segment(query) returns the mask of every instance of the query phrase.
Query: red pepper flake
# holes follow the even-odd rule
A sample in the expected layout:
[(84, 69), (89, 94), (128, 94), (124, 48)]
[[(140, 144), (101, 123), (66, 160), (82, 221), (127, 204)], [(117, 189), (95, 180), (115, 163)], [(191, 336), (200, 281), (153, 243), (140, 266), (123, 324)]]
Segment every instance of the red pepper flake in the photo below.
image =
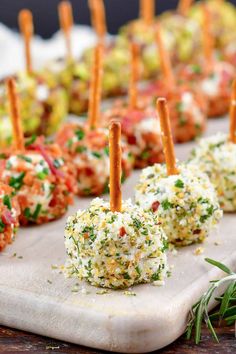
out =
[(197, 235), (201, 233), (201, 230), (199, 229), (197, 229), (192, 232), (194, 233), (192, 234)]
[(121, 227), (119, 232), (119, 236), (122, 237), (126, 235), (126, 231), (124, 227)]
[(152, 207), (151, 207), (153, 212), (156, 212), (158, 209), (160, 205), (160, 202), (159, 201), (155, 201), (152, 205)]

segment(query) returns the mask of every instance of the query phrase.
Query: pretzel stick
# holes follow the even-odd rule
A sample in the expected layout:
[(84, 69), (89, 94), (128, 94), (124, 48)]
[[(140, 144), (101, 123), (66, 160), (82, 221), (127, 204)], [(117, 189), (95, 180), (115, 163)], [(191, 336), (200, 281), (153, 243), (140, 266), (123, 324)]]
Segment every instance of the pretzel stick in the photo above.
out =
[(154, 0), (140, 0), (140, 16), (146, 25), (150, 25), (153, 23), (155, 15), (155, 4)]
[(214, 58), (213, 56), (214, 46), (214, 39), (212, 34), (211, 27), (212, 20), (210, 12), (207, 5), (203, 3), (202, 7), (203, 11), (203, 48), (204, 56), (208, 72), (212, 70)]
[(131, 43), (130, 47), (131, 59), (131, 71), (129, 87), (129, 106), (132, 110), (137, 108), (137, 100), (138, 92), (137, 85), (139, 78), (139, 47), (136, 43)]
[(173, 88), (176, 84), (169, 54), (164, 45), (161, 33), (161, 28), (159, 24), (156, 27), (156, 42), (158, 49), (158, 53), (160, 58), (161, 70), (169, 88)]
[(24, 40), (25, 53), (26, 67), (26, 71), (27, 71), (29, 75), (33, 72), (32, 68), (31, 47), (31, 41), (33, 34), (34, 30), (33, 25), (33, 19), (31, 11), (26, 9), (22, 9), (24, 10), (21, 10), (18, 17), (19, 27)]
[(193, 2), (193, 0), (179, 0), (179, 2), (177, 10), (178, 13), (183, 16), (187, 16), (188, 13)]
[(89, 0), (89, 4), (91, 15), (91, 20), (92, 24), (100, 42), (103, 42), (106, 34), (107, 33), (106, 20), (105, 9), (103, 0)]
[(73, 25), (73, 15), (71, 3), (66, 0), (59, 3), (58, 8), (59, 17), (60, 25), (61, 29), (64, 33), (66, 44), (67, 56), (68, 60), (72, 60), (72, 55), (71, 36), (71, 29)]
[(112, 212), (120, 212), (122, 203), (121, 184), (121, 146), (120, 142), (121, 138), (121, 126), (119, 122), (114, 121), (110, 124), (109, 131), (109, 143), (110, 165), (110, 208)]
[(232, 143), (236, 143), (236, 78), (233, 82), (232, 89), (232, 94), (230, 108), (230, 140)]
[(93, 65), (91, 82), (90, 86), (89, 105), (88, 118), (88, 122), (90, 129), (94, 129), (97, 127), (99, 119), (100, 113), (100, 106), (101, 98), (102, 86), (103, 66), (102, 68), (103, 58), (103, 46), (102, 44), (98, 44), (95, 48), (94, 53), (94, 61)]
[(159, 98), (157, 101), (157, 106), (156, 104), (158, 115), (160, 119), (161, 130), (162, 134), (161, 134), (164, 153), (166, 162), (167, 172), (168, 175), (175, 175), (179, 173), (177, 168), (176, 165), (176, 160), (173, 141), (171, 130), (170, 122), (169, 113), (167, 105), (166, 100), (165, 98)]
[(24, 137), (21, 119), (20, 116), (19, 105), (19, 101), (18, 96), (16, 92), (16, 84), (14, 78), (10, 78), (6, 80), (7, 93), (9, 104), (9, 111), (12, 125), (13, 133), (14, 148), (17, 150), (23, 151), (25, 150), (24, 143)]

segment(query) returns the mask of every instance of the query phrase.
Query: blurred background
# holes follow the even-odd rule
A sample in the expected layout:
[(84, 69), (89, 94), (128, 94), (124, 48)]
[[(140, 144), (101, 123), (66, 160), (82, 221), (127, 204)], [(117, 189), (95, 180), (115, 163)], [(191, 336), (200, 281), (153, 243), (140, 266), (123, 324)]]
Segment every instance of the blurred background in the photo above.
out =
[[(61, 1), (57, 0), (0, 0), (0, 22), (1, 22), (13, 29), (17, 29), (17, 17), (19, 10), (25, 7), (30, 9), (33, 11), (35, 23), (35, 32), (44, 38), (49, 38), (52, 34), (58, 30), (57, 4)], [(138, 13), (139, 0), (105, 0), (106, 11), (107, 15), (108, 28), (109, 32), (114, 34), (120, 26), (131, 19), (137, 17)], [(71, 0), (73, 6), (75, 22), (78, 24), (90, 24), (90, 19), (87, 0)], [(177, 0), (156, 0), (156, 12), (158, 14), (167, 9), (174, 9), (179, 1)], [(232, 3), (236, 4), (236, 0), (231, 0)]]

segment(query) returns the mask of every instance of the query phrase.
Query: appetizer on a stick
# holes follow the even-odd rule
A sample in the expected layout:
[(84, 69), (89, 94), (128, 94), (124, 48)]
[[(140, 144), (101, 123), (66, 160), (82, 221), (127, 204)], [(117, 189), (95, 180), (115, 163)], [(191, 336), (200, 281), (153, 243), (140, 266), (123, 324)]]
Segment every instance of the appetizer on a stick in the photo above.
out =
[(227, 212), (236, 212), (236, 81), (234, 81), (233, 85), (230, 109), (230, 135), (219, 133), (211, 137), (200, 140), (199, 145), (191, 152), (190, 163), (206, 173), (209, 177), (217, 192), (220, 204), (222, 209)]
[(223, 61), (217, 61), (214, 56), (214, 38), (212, 35), (211, 26), (213, 22), (213, 19), (207, 5), (203, 4), (202, 6), (203, 18), (202, 28), (203, 52), (203, 58), (196, 64), (186, 66), (180, 74), (180, 76), (187, 80), (194, 82), (195, 81), (197, 87), (203, 94), (207, 103), (207, 114), (208, 118), (221, 116), (227, 113), (230, 100), (231, 89), (231, 85), (234, 77), (235, 71), (234, 67), (230, 63)]
[(124, 138), (135, 158), (135, 168), (143, 168), (152, 164), (163, 161), (162, 142), (161, 144), (160, 128), (155, 110), (151, 106), (147, 107), (145, 100), (138, 96), (138, 84), (140, 73), (139, 45), (131, 42), (130, 49), (131, 62), (130, 69), (130, 77), (128, 102), (125, 100), (119, 100), (115, 101), (114, 105), (104, 113), (104, 122), (108, 125), (111, 119), (115, 119), (119, 120), (121, 124), (122, 134)]
[(201, 93), (193, 90), (187, 82), (179, 83), (176, 79), (172, 67), (169, 54), (164, 45), (162, 35), (162, 31), (160, 25), (156, 25), (156, 42), (161, 62), (161, 69), (162, 77), (155, 83), (150, 83), (144, 91), (144, 95), (149, 95), (153, 102), (153, 96), (160, 97), (167, 97), (169, 107), (174, 140), (181, 143), (192, 140), (202, 134), (206, 127), (206, 112), (205, 101)]
[(19, 14), (19, 25), (21, 33), (23, 37), (25, 49), (25, 56), (26, 68), (25, 72), (19, 74), (16, 78), (17, 87), (21, 100), (21, 112), (25, 114), (22, 118), (24, 127), (26, 130), (26, 134), (30, 135), (33, 133), (49, 135), (56, 131), (66, 116), (68, 109), (68, 97), (65, 89), (58, 84), (52, 86), (41, 73), (34, 70), (32, 61), (31, 46), (33, 31), (33, 20), (32, 13), (28, 10), (21, 10)]
[(140, 180), (136, 188), (136, 204), (147, 210), (152, 210), (158, 217), (165, 232), (170, 242), (178, 246), (182, 246), (189, 245), (195, 242), (202, 242), (208, 235), (212, 229), (219, 221), (222, 215), (214, 188), (206, 174), (199, 172), (199, 168), (191, 165), (181, 164), (176, 163), (174, 148), (171, 133), (169, 114), (165, 99), (160, 98), (157, 102), (157, 110), (160, 118), (164, 151), (166, 161), (166, 165), (157, 164), (152, 167), (145, 168), (141, 175)]
[(12, 124), (13, 132), (13, 144), (12, 151), (8, 151), (1, 161), (0, 178), (2, 182), (12, 187), (18, 199), (21, 211), (20, 218), (20, 223), (26, 225), (31, 223), (40, 224), (54, 220), (64, 215), (68, 207), (73, 202), (73, 195), (76, 191), (76, 183), (74, 179), (75, 174), (73, 168), (69, 163), (65, 163), (60, 147), (55, 144), (44, 144), (41, 138), (36, 139), (31, 138), (25, 143), (29, 146), (25, 147), (23, 132), (20, 116), (18, 98), (16, 92), (16, 87), (14, 79), (8, 79), (7, 86)]
[[(1, 182), (0, 183), (0, 252), (3, 251), (8, 244), (11, 244), (15, 237), (16, 232), (19, 225), (19, 218), (20, 210), (17, 198), (14, 194), (14, 190), (9, 186)], [(2, 164), (0, 160), (0, 166)]]
[[(108, 130), (101, 127), (100, 116), (101, 87), (102, 83), (103, 57), (103, 44), (98, 44), (95, 49), (94, 54), (94, 61), (90, 91), (90, 100), (88, 118), (88, 122), (69, 122), (65, 124), (58, 133), (56, 139), (57, 143), (62, 147), (64, 151), (72, 160), (77, 172), (77, 176), (78, 194), (82, 196), (95, 195), (100, 195), (108, 191), (109, 173), (109, 157), (108, 134)], [(130, 174), (133, 166), (133, 157), (125, 143), (123, 145), (122, 165), (123, 171), (123, 180)]]
[(167, 265), (165, 251), (167, 247), (167, 242), (165, 234), (159, 224), (158, 217), (149, 212), (145, 211), (140, 207), (132, 205), (131, 201), (122, 201), (121, 188), (121, 154), (120, 133), (121, 135), (120, 123), (112, 122), (110, 128), (110, 132), (109, 136), (110, 144), (110, 204), (99, 198), (93, 200), (90, 205), (86, 210), (80, 210), (74, 215), (68, 218), (65, 231), (65, 244), (68, 256), (67, 269), (68, 267), (68, 275), (87, 281), (96, 286), (115, 289), (124, 288), (141, 283), (148, 283), (162, 281), (166, 275)]

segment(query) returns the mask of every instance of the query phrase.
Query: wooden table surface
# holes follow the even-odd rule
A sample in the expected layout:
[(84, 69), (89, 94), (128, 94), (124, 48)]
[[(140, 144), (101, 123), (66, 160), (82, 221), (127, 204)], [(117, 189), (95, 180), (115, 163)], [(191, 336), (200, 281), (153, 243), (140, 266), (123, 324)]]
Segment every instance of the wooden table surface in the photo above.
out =
[[(70, 353), (93, 354), (101, 354), (106, 352), (97, 350), (78, 346), (44, 337), (39, 336), (21, 331), (11, 329), (4, 327), (0, 327), (0, 353), (46, 353), (53, 352), (54, 354), (59, 353)], [(194, 353), (199, 354), (203, 353), (208, 354), (221, 354), (236, 353), (236, 341), (234, 333), (234, 327), (225, 327), (216, 329), (219, 336), (220, 342), (219, 344), (213, 341), (208, 331), (203, 327), (202, 343), (197, 347), (192, 341), (188, 341), (183, 337), (180, 338), (175, 342), (164, 349), (158, 351), (158, 353), (169, 354), (175, 353), (184, 354), (192, 354)]]

